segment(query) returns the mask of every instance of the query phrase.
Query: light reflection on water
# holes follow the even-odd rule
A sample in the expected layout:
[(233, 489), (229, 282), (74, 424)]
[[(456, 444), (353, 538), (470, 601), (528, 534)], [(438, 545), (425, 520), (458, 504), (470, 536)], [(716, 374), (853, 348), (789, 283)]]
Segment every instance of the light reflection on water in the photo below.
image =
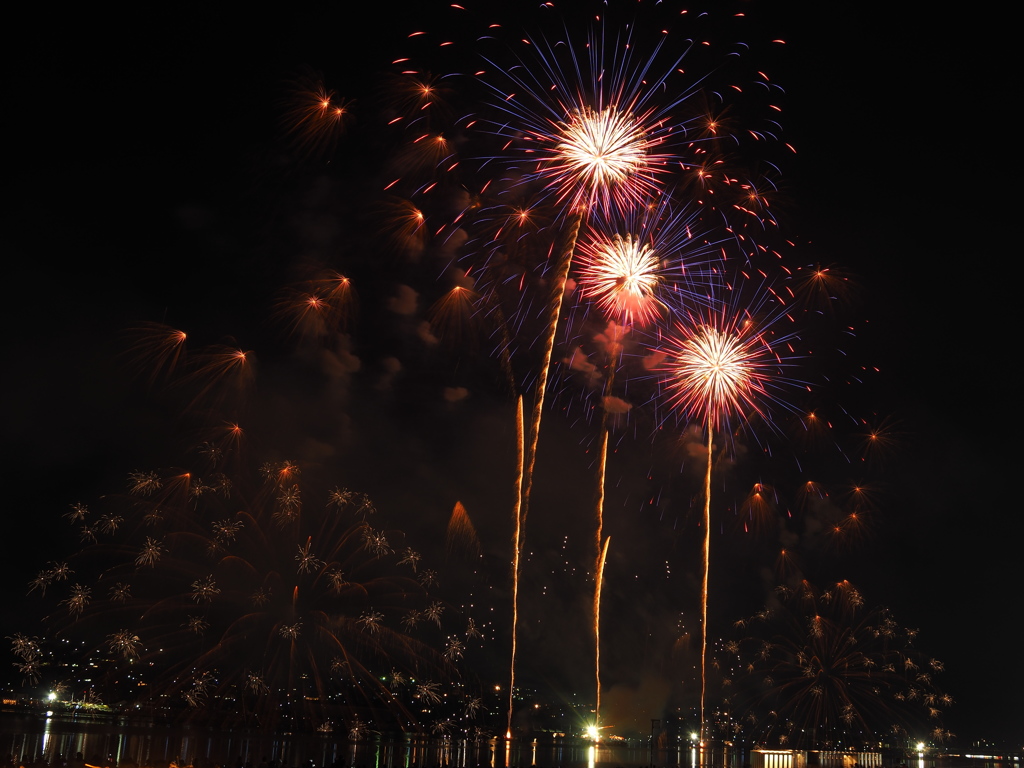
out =
[[(77, 753), (91, 766), (166, 768), (172, 763), (200, 768), (250, 766), (254, 768), (299, 768), (441, 768), (706, 768), (806, 768), (811, 762), (805, 753), (775, 755), (721, 748), (707, 755), (685, 743), (670, 749), (652, 749), (645, 745), (596, 745), (564, 740), (438, 740), (420, 737), (349, 743), (344, 733), (305, 735), (275, 735), (242, 731), (228, 732), (150, 724), (91, 722), (50, 718), (46, 719), (0, 716), (0, 766), (26, 765), (40, 760), (52, 766), (84, 767)], [(1022, 768), (1020, 762), (923, 756), (906, 762), (909, 768)], [(823, 768), (848, 768), (854, 758), (849, 755), (819, 753), (812, 762)], [(860, 753), (854, 757), (863, 768), (882, 768), (880, 755)]]

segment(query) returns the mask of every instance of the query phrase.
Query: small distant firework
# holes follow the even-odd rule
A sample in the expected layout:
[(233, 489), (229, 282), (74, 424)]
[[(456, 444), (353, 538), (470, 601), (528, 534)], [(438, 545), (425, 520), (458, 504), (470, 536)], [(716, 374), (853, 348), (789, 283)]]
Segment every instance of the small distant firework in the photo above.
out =
[(40, 644), (38, 638), (30, 637), (20, 633), (7, 637), (11, 642), (12, 653), (19, 659), (14, 665), (25, 681), (34, 684), (39, 681), (42, 662)]
[(196, 367), (182, 378), (182, 384), (192, 390), (193, 396), (187, 409), (202, 408), (219, 410), (230, 404), (237, 409), (242, 407), (255, 379), (255, 353), (233, 346), (219, 345), (208, 349), (196, 357)]
[(740, 514), (744, 530), (766, 530), (770, 531), (776, 518), (777, 499), (773, 488), (762, 483), (755, 483), (740, 508)]
[(185, 356), (185, 343), (188, 335), (183, 331), (160, 323), (146, 323), (132, 329), (128, 333), (129, 343), (128, 352), (134, 364), (143, 370), (146, 377), (151, 385), (161, 379), (174, 375)]
[(478, 538), (476, 530), (467, 511), (461, 502), (456, 502), (449, 519), (446, 535), (446, 548), (449, 553), (458, 553), (468, 557), (474, 557), (479, 558), (482, 554), (482, 548)]
[(474, 323), (475, 306), (479, 296), (473, 289), (457, 284), (435, 302), (428, 312), (431, 329), (442, 340), (451, 344), (474, 346), (475, 335), (469, 332)]
[(321, 77), (314, 74), (307, 74), (292, 83), (285, 105), (283, 124), (285, 132), (297, 152), (304, 156), (319, 159), (331, 153), (344, 130), (349, 113), (349, 104), (332, 90), (326, 88)]
[(859, 286), (855, 278), (846, 270), (835, 264), (824, 266), (815, 263), (796, 272), (796, 298), (813, 311), (832, 313), (839, 309), (847, 308), (853, 303)]
[(325, 270), (315, 277), (290, 287), (284, 297), (278, 302), (277, 313), (296, 336), (306, 339), (321, 340), (332, 338), (338, 333), (349, 329), (355, 312), (356, 298), (351, 279), (333, 270)]
[(860, 448), (861, 460), (870, 465), (879, 463), (893, 455), (905, 438), (899, 420), (889, 417), (864, 424), (861, 434), (861, 441)]
[(396, 197), (391, 197), (379, 204), (379, 211), (384, 229), (398, 252), (412, 258), (418, 258), (425, 249), (428, 239), (428, 232), (426, 228), (426, 217), (423, 211), (411, 201)]

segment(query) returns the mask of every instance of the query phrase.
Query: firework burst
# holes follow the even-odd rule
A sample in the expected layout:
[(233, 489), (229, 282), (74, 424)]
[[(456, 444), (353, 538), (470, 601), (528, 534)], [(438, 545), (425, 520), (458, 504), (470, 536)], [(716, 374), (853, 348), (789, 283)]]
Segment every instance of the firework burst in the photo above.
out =
[[(396, 698), (381, 683), (380, 670), (430, 671), (441, 681), (452, 677), (465, 649), (447, 642), (441, 629), (444, 604), (427, 593), (437, 576), (429, 569), (415, 570), (420, 558), (399, 531), (367, 522), (376, 509), (366, 494), (322, 483), (317, 471), (303, 472), (294, 461), (268, 460), (256, 465), (242, 459), (241, 430), (230, 427), (230, 439), (204, 443), (190, 453), (191, 469), (137, 470), (128, 474), (128, 494), (104, 496), (96, 510), (79, 503), (64, 517), (83, 532), (84, 549), (68, 563), (50, 563), (30, 585), (30, 591), (58, 603), (49, 624), (60, 636), (75, 637), (90, 661), (69, 667), (95, 671), (89, 687), (104, 700), (126, 700), (195, 720), (274, 727), (287, 722), (312, 727), (356, 712), (405, 727), (414, 722), (407, 699)], [(250, 376), (246, 353), (217, 347), (195, 370), (182, 373), (186, 383), (203, 391), (204, 378)], [(434, 638), (400, 626), (409, 611), (420, 611), (438, 629)], [(24, 678), (38, 679), (37, 656), (19, 639)], [(326, 278), (324, 295), (328, 298), (345, 283)]]
[(648, 325), (674, 311), (706, 306), (715, 285), (719, 265), (717, 243), (707, 235), (696, 211), (685, 209), (679, 212), (673, 210), (673, 197), (666, 193), (639, 211), (616, 216), (596, 216), (580, 243), (578, 265), (574, 274), (578, 281), (581, 300), (595, 304), (603, 316), (624, 325)]
[[(148, 697), (139, 703), (183, 702), (185, 717), (228, 722), (233, 717), (270, 727), (284, 715), (315, 724), (359, 708), (380, 718), (409, 716), (402, 703), (378, 684), (377, 668), (434, 669), (441, 675), (450, 666), (440, 652), (396, 626), (411, 606), (420, 604), (439, 625), (442, 604), (428, 600), (422, 584), (398, 573), (400, 563), (388, 547), (384, 532), (371, 528), (358, 514), (360, 494), (351, 494), (356, 503), (307, 508), (281, 500), (298, 489), (294, 465), (265, 474), (262, 488), (248, 493), (240, 479), (228, 495), (188, 494), (179, 503), (172, 492), (124, 499), (126, 525), (83, 552), (81, 562), (124, 556), (125, 562), (107, 567), (94, 585), (74, 584), (56, 617), (62, 633), (92, 637), (103, 628), (124, 621), (123, 628), (106, 636), (103, 645), (115, 657), (110, 679), (126, 673), (122, 666), (142, 661)], [(283, 703), (295, 697), (307, 703), (297, 711), (282, 712)], [(344, 674), (336, 674), (327, 668), (331, 658), (344, 661)], [(147, 523), (149, 509), (161, 508), (161, 522)], [(109, 595), (109, 599), (92, 599), (92, 595)]]
[[(773, 403), (785, 403), (779, 396), (790, 381), (784, 374), (791, 364), (793, 334), (776, 334), (773, 324), (786, 315), (777, 309), (773, 315), (769, 310), (760, 324), (754, 311), (731, 312), (724, 303), (719, 311), (699, 314), (689, 324), (677, 323), (675, 337), (670, 343), (664, 370), (666, 374), (667, 402), (686, 418), (702, 424), (706, 432), (707, 461), (704, 484), (704, 511), (703, 574), (701, 596), (702, 633), (701, 660), (701, 736), (706, 736), (705, 702), (707, 690), (708, 588), (710, 565), (711, 508), (711, 483), (714, 433), (725, 430), (731, 433), (749, 424), (755, 417), (770, 422), (770, 408)], [(766, 298), (752, 306), (768, 310), (770, 301)], [(775, 297), (770, 290), (764, 296)]]
[(592, 239), (584, 246), (587, 257), (580, 270), (583, 295), (591, 299), (608, 314), (621, 317), (626, 323), (651, 321), (664, 309), (664, 305), (655, 297), (656, 290), (663, 280), (659, 274), (660, 262), (653, 248), (628, 234), (621, 236), (616, 234), (607, 239)]
[[(616, 36), (606, 30), (603, 22), (582, 41), (526, 38), (529, 55), (521, 57), (515, 66), (504, 68), (491, 62), (506, 80), (489, 83), (496, 97), (496, 104), (507, 117), (507, 122), (495, 123), (491, 129), (506, 140), (506, 152), (527, 181), (538, 180), (569, 212), (600, 206), (642, 206), (659, 187), (658, 177), (666, 171), (672, 153), (666, 151), (669, 138), (684, 128), (673, 112), (694, 92), (692, 86), (665, 89), (683, 57), (664, 57), (664, 38), (656, 42), (645, 59), (638, 56), (632, 35)], [(678, 95), (664, 100), (665, 90)]]
[(786, 394), (799, 384), (787, 374), (798, 363), (793, 344), (797, 337), (795, 331), (783, 332), (777, 327), (783, 322), (793, 322), (784, 307), (772, 310), (767, 299), (763, 299), (740, 311), (733, 311), (725, 306), (716, 312), (693, 313), (684, 321), (677, 321), (674, 334), (669, 340), (662, 367), (665, 401), (684, 419), (701, 423), (711, 431), (733, 432), (756, 419), (772, 424), (771, 418), (773, 406), (786, 406)]
[[(506, 143), (484, 170), (501, 165), (502, 178), (479, 184), (454, 170), (470, 129), (453, 130), (438, 79), (427, 75), (395, 81), (387, 119), (359, 164), (333, 163), (322, 175), (346, 173), (349, 165), (363, 175), (354, 195), (403, 175), (386, 200), (345, 200), (351, 213), (329, 258), (345, 258), (345, 275), (309, 277), (280, 294), (279, 318), (306, 349), (305, 365), (322, 367), (302, 383), (314, 388), (329, 376), (333, 398), (320, 412), (315, 441), (335, 450), (330, 413), (345, 417), (352, 392), (373, 396), (368, 370), (402, 366), (401, 396), (412, 392), (416, 363), (429, 359), (436, 380), (462, 377), (468, 367), (435, 365), (440, 352), (467, 351), (487, 320), (505, 365), (513, 349), (528, 362), (506, 376), (510, 392), (526, 391), (533, 414), (520, 415), (514, 579), (527, 556), (523, 539), (549, 367), (556, 333), (581, 339), (584, 359), (620, 358), (630, 326), (654, 326), (682, 309), (673, 339), (664, 344), (669, 398), (683, 418), (705, 426), (708, 444), (742, 424), (768, 417), (788, 354), (761, 311), (717, 312), (710, 308), (726, 264), (718, 243), (738, 239), (711, 229), (703, 200), (739, 199), (745, 181), (706, 158), (696, 146), (712, 147), (725, 133), (721, 117), (701, 126), (674, 114), (691, 92), (692, 76), (679, 72), (679, 48), (660, 40), (645, 50), (640, 32), (614, 35), (601, 22), (588, 40), (529, 38), (517, 66), (480, 75), (502, 114), (476, 122)], [(267, 719), (286, 690), (320, 701), (339, 696), (389, 702), (370, 677), (385, 666), (411, 677), (417, 654), (442, 667), (469, 654), (450, 635), (439, 652), (417, 645), (416, 635), (448, 619), (425, 594), (437, 575), (404, 537), (367, 520), (373, 507), (340, 487), (327, 498), (308, 467), (300, 479), (292, 467), (268, 465), (261, 480), (236, 449), (241, 429), (232, 426), (230, 438), (211, 438), (200, 473), (139, 471), (130, 478), (131, 504), (98, 514), (81, 513), (82, 534), (123, 562), (94, 584), (79, 558), (73, 581), (61, 586), (48, 567), (32, 585), (48, 597), (82, 579), (59, 611), (65, 622), (86, 625), (104, 613), (107, 630), (92, 647), (160, 666), (151, 688), (197, 709), (235, 698), (245, 712)], [(193, 360), (185, 385), (196, 409), (231, 408), (250, 387), (254, 358), (242, 349), (227, 348)], [(322, 155), (343, 129), (342, 103), (319, 82), (296, 94), (290, 136), (303, 151)], [(590, 391), (601, 391), (601, 485), (602, 501), (609, 439), (604, 415), (633, 407), (619, 398), (631, 376), (625, 368), (613, 395), (616, 361), (598, 369)], [(184, 365), (184, 334), (161, 328), (150, 345), (149, 364), (162, 378)], [(393, 305), (354, 328), (354, 284), (372, 312), (382, 309), (384, 277), (415, 295), (407, 312)], [(449, 526), (449, 547), (476, 556), (483, 548), (464, 509), (458, 506)], [(594, 625), (596, 649), (607, 536), (596, 530)], [(443, 279), (476, 260), (450, 292), (415, 282)], [(256, 635), (262, 656), (234, 653), (243, 632)], [(744, 510), (758, 520), (774, 511), (754, 493)], [(704, 183), (694, 196), (674, 177), (679, 171)], [(382, 143), (401, 131), (403, 143), (389, 161)], [(357, 233), (357, 226), (383, 220), (377, 232)], [(196, 670), (174, 688), (173, 671)], [(361, 114), (351, 139), (372, 122)], [(166, 639), (167, 655), (155, 660), (155, 648)], [(430, 189), (444, 172), (454, 181)], [(367, 436), (355, 430), (343, 434), (353, 442)], [(510, 723), (515, 685), (508, 686)]]
[(953, 699), (936, 687), (936, 678), (944, 670), (941, 662), (921, 654), (913, 645), (917, 632), (899, 625), (887, 609), (868, 609), (860, 592), (846, 580), (823, 591), (804, 581), (796, 588), (777, 588), (772, 607), (738, 623), (747, 633), (740, 640), (727, 643), (719, 661), (738, 687), (737, 698), (749, 714), (757, 738), (772, 738), (797, 747), (873, 740), (903, 733), (911, 725), (925, 732), (939, 729), (942, 713)]
[(572, 42), (559, 47), (546, 40), (527, 40), (535, 59), (501, 71), (505, 84), (490, 82), (498, 109), (508, 120), (492, 124), (493, 132), (507, 141), (504, 149), (527, 183), (537, 180), (557, 202), (564, 225), (558, 247), (550, 268), (550, 297), (547, 304), (540, 365), (521, 473), (517, 528), (520, 533), (529, 510), (538, 439), (551, 360), (568, 276), (582, 223), (589, 210), (641, 206), (658, 187), (656, 178), (668, 159), (655, 148), (663, 144), (675, 125), (667, 117), (678, 101), (656, 108), (651, 97), (661, 88), (679, 60), (672, 61), (662, 75), (647, 79), (659, 57), (664, 40), (655, 46), (649, 58), (639, 61), (634, 58), (631, 37), (606, 44), (604, 29), (590, 35), (581, 56)]

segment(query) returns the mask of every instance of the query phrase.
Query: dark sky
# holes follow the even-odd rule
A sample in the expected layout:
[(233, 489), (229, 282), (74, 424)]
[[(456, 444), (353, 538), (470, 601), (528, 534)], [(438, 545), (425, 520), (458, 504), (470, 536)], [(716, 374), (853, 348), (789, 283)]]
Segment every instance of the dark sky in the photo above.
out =
[[(314, 456), (313, 444), (334, 444), (325, 464), (393, 510), (410, 533), (437, 544), (454, 500), (464, 500), (485, 546), (497, 562), (507, 541), (507, 464), (512, 459), (508, 394), (486, 377), (439, 371), (437, 362), (416, 358), (409, 336), (383, 308), (399, 283), (425, 279), (428, 269), (403, 269), (360, 299), (370, 326), (354, 349), (364, 362), (341, 403), (333, 405), (307, 363), (292, 348), (273, 312), (284, 286), (318, 260), (340, 267), (373, 244), (375, 222), (357, 204), (361, 190), (381, 190), (381, 164), (374, 161), (385, 140), (374, 133), (375, 84), (392, 61), (415, 47), (406, 34), (424, 28), (434, 39), (472, 40), (444, 4), (367, 4), (358, 20), (339, 6), (330, 12), (138, 11), (135, 17), (71, 10), (61, 17), (36, 18), (19, 29), (8, 72), (8, 202), (3, 213), (7, 275), (5, 634), (20, 630), (23, 585), (46, 562), (74, 547), (73, 537), (53, 532), (67, 505), (121, 488), (128, 470), (176, 464), (191, 438), (172, 397), (149, 395), (125, 365), (126, 330), (148, 320), (188, 329), (200, 345), (233, 338), (260, 356), (260, 419), (282, 446)], [(821, 578), (850, 577), (872, 604), (891, 606), (901, 622), (921, 630), (918, 646), (947, 664), (941, 685), (958, 701), (946, 725), (962, 738), (1021, 738), (1017, 516), (1011, 504), (1011, 358), (1000, 116), (1006, 110), (996, 22), (957, 12), (752, 2), (735, 6), (748, 17), (711, 28), (753, 42), (785, 89), (784, 138), (798, 150), (783, 161), (782, 231), (798, 244), (790, 262), (839, 264), (857, 279), (846, 370), (871, 369), (844, 403), (878, 421), (888, 419), (902, 438), (875, 473), (880, 490), (877, 526), (861, 547), (824, 559)], [(590, 496), (585, 436), (555, 409), (546, 418), (539, 463), (541, 502), (531, 522), (541, 614), (570, 605), (565, 623), (533, 638), (539, 679), (585, 681), (583, 637), (566, 631), (580, 614), (570, 572), (577, 565)], [(608, 516), (613, 541), (607, 582), (615, 624), (663, 626), (693, 603), (660, 604), (659, 587), (624, 585), (652, 577), (667, 560), (688, 573), (695, 531), (683, 513)], [(319, 70), (340, 95), (353, 99), (356, 121), (333, 155), (302, 161), (282, 138), (278, 118), (289, 79)], [(713, 612), (723, 624), (749, 610), (761, 593), (756, 547), (723, 536), (725, 598)], [(613, 498), (630, 515), (651, 487), (641, 476), (654, 462), (642, 439), (624, 441), (610, 468), (621, 495)], [(436, 54), (435, 72), (479, 65), (466, 41)], [(640, 658), (643, 632), (609, 632), (610, 657)], [(380, 394), (389, 355), (403, 355), (408, 387)], [(471, 388), (465, 404), (444, 403), (441, 384)], [(628, 660), (611, 666), (626, 684)], [(559, 631), (562, 656), (548, 642)]]

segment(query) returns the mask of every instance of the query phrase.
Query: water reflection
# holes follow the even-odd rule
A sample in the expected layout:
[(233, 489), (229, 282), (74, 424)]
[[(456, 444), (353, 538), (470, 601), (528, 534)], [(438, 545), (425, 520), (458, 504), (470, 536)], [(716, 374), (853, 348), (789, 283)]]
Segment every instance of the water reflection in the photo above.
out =
[[(130, 722), (87, 722), (57, 718), (0, 717), (0, 768), (46, 763), (52, 766), (114, 768), (169, 768), (172, 764), (200, 768), (326, 768), (610, 768), (854, 768), (878, 768), (895, 765), (895, 760), (884, 761), (879, 753), (827, 752), (799, 752), (788, 750), (701, 749), (686, 741), (670, 749), (658, 749), (642, 743), (595, 745), (563, 739), (433, 739), (412, 736), (350, 744), (343, 733), (305, 735), (228, 732)], [(1024, 768), (1019, 761), (938, 757), (921, 753), (905, 763), (912, 768)]]

